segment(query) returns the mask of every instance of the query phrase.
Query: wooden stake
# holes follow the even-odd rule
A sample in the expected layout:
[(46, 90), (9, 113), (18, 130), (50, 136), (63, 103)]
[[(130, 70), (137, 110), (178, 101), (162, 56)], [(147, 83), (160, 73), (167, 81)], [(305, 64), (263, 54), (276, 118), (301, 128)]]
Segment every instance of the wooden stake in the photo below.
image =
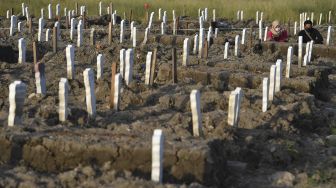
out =
[(83, 29), (86, 29), (86, 11), (84, 11), (83, 16)]
[(152, 63), (151, 72), (150, 81), (150, 85), (153, 85), (154, 84), (155, 74), (156, 65), (157, 55), (157, 48), (154, 48), (154, 49), (152, 57)]
[(53, 40), (52, 38), (53, 44), (53, 53), (56, 53), (57, 51), (57, 27), (53, 27)]
[(288, 23), (288, 30), (287, 28), (288, 32), (287, 31), (289, 37), (290, 35), (291, 37), (290, 23), (291, 25), (290, 20), (289, 18)]
[(28, 23), (29, 33), (32, 34), (32, 20), (31, 16), (28, 20)]
[(177, 83), (177, 66), (176, 62), (177, 58), (176, 52), (176, 48), (174, 48), (176, 47), (172, 48), (172, 77), (173, 83)]
[(69, 21), (68, 16), (65, 16), (65, 25), (66, 29), (69, 29)]
[(252, 50), (254, 38), (253, 37), (253, 26), (251, 26), (250, 29), (250, 36), (249, 45), (249, 49)]
[(109, 22), (109, 26), (108, 31), (109, 29), (108, 34), (109, 32), (108, 40), (108, 44), (111, 45), (112, 43), (112, 34), (113, 36), (112, 31), (112, 22)]
[(114, 88), (115, 82), (115, 77), (117, 68), (117, 64), (114, 62), (113, 64), (112, 62), (112, 66), (111, 69), (112, 67), (111, 83), (110, 98), (110, 109), (113, 109), (114, 107), (114, 94), (115, 86)]
[(75, 5), (75, 10), (77, 17), (78, 15), (78, 2), (76, 2)]
[(208, 42), (209, 41), (205, 40), (203, 49), (203, 53), (205, 58), (208, 58)]
[(130, 12), (129, 23), (131, 23), (133, 14), (133, 10), (131, 8)]
[(33, 54), (34, 64), (37, 64), (37, 46), (35, 45), (37, 45), (35, 40), (34, 42), (33, 40)]

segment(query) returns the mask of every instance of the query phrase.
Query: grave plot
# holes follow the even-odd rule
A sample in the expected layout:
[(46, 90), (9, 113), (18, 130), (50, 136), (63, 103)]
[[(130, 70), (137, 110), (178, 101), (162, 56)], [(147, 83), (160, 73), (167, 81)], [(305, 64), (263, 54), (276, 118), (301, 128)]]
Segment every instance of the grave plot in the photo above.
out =
[[(128, 187), (149, 186), (234, 187), (307, 186), (311, 183), (330, 185), (334, 183), (336, 102), (335, 93), (335, 47), (330, 27), (326, 28), (319, 24), (323, 35), (327, 36), (325, 44), (301, 44), (297, 36), (292, 33), (288, 43), (263, 42), (265, 26), (270, 22), (258, 18), (245, 21), (243, 11), (237, 13), (238, 21), (216, 18), (214, 10), (211, 16), (207, 8), (200, 10), (199, 17), (178, 16), (175, 11), (171, 13), (161, 9), (157, 12), (148, 13), (147, 22), (139, 22), (132, 18), (126, 19), (113, 11), (112, 6), (105, 7), (99, 2), (100, 16), (87, 16), (85, 6), (77, 7), (77, 11), (65, 11), (65, 16), (61, 16), (60, 5), (56, 7), (54, 16), (51, 5), (40, 11), (44, 17), (30, 19), (27, 7), (22, 5), (26, 15), (10, 16), (1, 23), (11, 29), (1, 31), (4, 40), (0, 41), (1, 88), (0, 93), (0, 186), (124, 186)], [(18, 29), (16, 21), (29, 26)], [(102, 9), (110, 12), (103, 16)], [(326, 180), (322, 182), (322, 174)]]

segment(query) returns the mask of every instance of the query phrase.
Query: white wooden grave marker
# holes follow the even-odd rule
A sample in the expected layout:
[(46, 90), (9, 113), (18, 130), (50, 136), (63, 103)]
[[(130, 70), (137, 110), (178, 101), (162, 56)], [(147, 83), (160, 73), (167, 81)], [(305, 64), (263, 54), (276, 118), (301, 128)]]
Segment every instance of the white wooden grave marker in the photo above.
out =
[(146, 58), (146, 63), (145, 78), (145, 84), (148, 85), (150, 84), (151, 66), (152, 52), (148, 52)]
[(191, 94), (190, 95), (190, 101), (192, 114), (193, 130), (193, 135), (196, 137), (198, 137), (202, 135), (202, 117), (200, 103), (201, 103), (200, 98), (200, 92), (197, 90), (192, 90)]
[(74, 47), (72, 45), (68, 45), (66, 48), (66, 52), (67, 68), (67, 78), (69, 79), (73, 79), (75, 78), (74, 61), (75, 54), (74, 53)]
[(133, 59), (134, 61), (133, 54), (133, 49), (129, 49), (126, 51), (125, 68), (125, 81), (126, 85), (129, 85), (131, 83), (133, 74)]
[(68, 114), (68, 97), (69, 87), (68, 80), (65, 78), (61, 78), (59, 84), (59, 121), (63, 122), (67, 120)]
[(94, 118), (96, 114), (96, 104), (94, 78), (94, 74), (91, 68), (86, 68), (83, 73), (84, 77), (85, 91), (86, 97), (86, 101), (87, 111), (90, 118)]
[(8, 126), (12, 126), (21, 124), (22, 122), (23, 110), (26, 92), (26, 86), (23, 82), (19, 81), (15, 81), (9, 85), (9, 109), (8, 122)]
[(102, 54), (98, 54), (97, 59), (97, 80), (103, 77), (104, 60), (104, 56)]
[(163, 159), (164, 141), (164, 137), (161, 129), (155, 129), (152, 138), (152, 162), (151, 179), (152, 181), (162, 183), (163, 173)]
[(263, 90), (262, 105), (262, 112), (266, 112), (268, 107), (268, 103), (269, 89), (269, 78), (265, 77), (267, 78), (263, 78)]
[(18, 41), (19, 56), (18, 61), (19, 64), (24, 63), (25, 63), (26, 59), (26, 43), (24, 38), (20, 38)]

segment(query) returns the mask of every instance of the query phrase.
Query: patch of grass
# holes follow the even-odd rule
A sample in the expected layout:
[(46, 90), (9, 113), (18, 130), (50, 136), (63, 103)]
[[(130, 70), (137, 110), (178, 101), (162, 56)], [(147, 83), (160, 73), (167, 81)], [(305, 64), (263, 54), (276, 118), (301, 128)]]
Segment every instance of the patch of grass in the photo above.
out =
[[(274, 19), (278, 19), (281, 21), (286, 21), (289, 19), (297, 21), (299, 20), (299, 13), (304, 11), (309, 13), (308, 17), (310, 16), (310, 12), (315, 12), (315, 20), (317, 20), (320, 13), (323, 13), (323, 21), (326, 21), (329, 10), (333, 10), (333, 17), (336, 18), (336, 0), (280, 0), (282, 1), (274, 0), (211, 0), (207, 1), (201, 0), (122, 0), (102, 0), (103, 6), (103, 12), (106, 13), (106, 9), (110, 2), (113, 2), (113, 8), (118, 11), (119, 15), (123, 15), (123, 11), (128, 15), (132, 9), (135, 20), (142, 20), (145, 14), (144, 3), (148, 2), (150, 6), (149, 11), (156, 11), (160, 8), (167, 11), (168, 20), (171, 19), (172, 15), (171, 11), (174, 9), (177, 15), (182, 15), (184, 11), (185, 14), (195, 17), (198, 15), (198, 9), (207, 7), (209, 11), (209, 17), (212, 18), (212, 9), (216, 9), (216, 14), (217, 18), (222, 17), (233, 19), (235, 19), (237, 10), (244, 10), (244, 19), (255, 18), (256, 11), (263, 11), (265, 18), (270, 20)], [(75, 9), (75, 2), (78, 2), (79, 5), (86, 5), (88, 10), (89, 15), (98, 15), (98, 6), (99, 0), (80, 0), (74, 1), (66, 0), (52, 0), (48, 1), (44, 0), (0, 0), (1, 4), (0, 9), (0, 14), (5, 15), (7, 10), (13, 7), (16, 13), (21, 12), (21, 3), (23, 2), (27, 4), (34, 15), (40, 16), (40, 9), (44, 8), (47, 14), (47, 4), (52, 3), (54, 11), (57, 3), (61, 3), (61, 13), (64, 14), (64, 7), (71, 9)]]

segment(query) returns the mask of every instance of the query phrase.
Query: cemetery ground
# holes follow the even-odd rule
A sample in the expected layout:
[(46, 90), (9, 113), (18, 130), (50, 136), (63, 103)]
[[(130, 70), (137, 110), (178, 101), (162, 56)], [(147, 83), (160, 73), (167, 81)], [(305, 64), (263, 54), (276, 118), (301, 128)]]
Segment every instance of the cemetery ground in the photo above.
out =
[[(24, 24), (23, 30), (10, 36), (8, 29), (0, 30), (0, 187), (180, 187), (336, 187), (336, 48), (333, 42), (329, 46), (313, 44), (312, 61), (305, 66), (298, 59), (297, 36), (291, 35), (289, 43), (281, 44), (258, 42), (258, 26), (254, 18), (241, 21), (218, 19), (235, 28), (247, 28), (244, 44), (240, 44), (235, 57), (235, 36), (241, 34), (241, 30), (219, 30), (217, 36), (211, 35), (208, 46), (201, 48), (202, 57), (194, 53), (194, 35), (199, 32), (199, 20), (186, 16), (179, 19), (177, 29), (173, 35), (173, 22), (169, 20), (166, 26), (166, 32), (161, 35), (161, 23), (155, 14), (147, 42), (145, 35), (146, 23), (136, 22), (136, 48), (131, 37), (130, 23), (126, 20), (123, 42), (120, 43), (120, 21), (112, 26), (112, 43), (109, 45), (109, 27), (110, 15), (82, 17), (83, 35), (80, 47), (78, 46), (77, 29), (74, 38), (70, 39), (70, 24), (65, 16), (60, 19), (60, 39), (52, 39), (55, 20), (45, 18), (44, 35), (45, 29), (50, 28), (50, 39), (37, 42), (39, 18), (32, 18), (32, 33), (28, 28), (25, 17), (19, 15), (16, 19)], [(162, 183), (151, 181), (153, 132), (160, 128), (164, 137), (162, 144), (163, 154)], [(273, 100), (267, 100), (267, 109), (263, 113), (263, 78), (270, 78), (270, 67), (282, 59), (280, 91), (275, 92)], [(20, 106), (19, 97), (14, 99), (22, 112), (22, 122), (9, 127), (10, 99), (10, 84), (17, 80), (25, 84), (24, 104)], [(68, 78), (67, 117), (65, 121), (60, 121), (60, 78)], [(117, 101), (117, 109), (111, 107), (115, 96), (111, 98), (111, 87), (118, 91), (119, 84), (111, 84), (117, 77), (113, 77), (113, 62), (117, 67), (115, 71), (123, 75)], [(70, 43), (74, 46), (73, 78), (69, 78), (67, 47)], [(37, 95), (36, 73), (44, 74), (46, 85), (46, 93)], [(24, 38), (26, 46), (25, 62), (19, 63), (19, 38)], [(293, 49), (289, 78), (285, 77), (287, 70), (287, 50), (290, 45)], [(97, 79), (98, 70), (97, 57), (101, 53), (104, 59), (101, 78)], [(9, 28), (12, 20), (0, 17), (0, 28)], [(92, 99), (93, 94), (97, 112), (90, 113), (87, 106)], [(153, 52), (149, 74), (146, 78), (148, 52)], [(325, 39), (327, 35), (327, 23), (318, 27)], [(239, 105), (231, 106), (231, 96), (238, 96)], [(133, 49), (132, 53), (125, 52), (126, 58), (121, 60), (121, 49)], [(87, 67), (95, 74), (89, 80), (89, 85), (85, 80), (88, 74)], [(183, 66), (183, 51), (188, 51), (188, 62)], [(228, 58), (224, 60), (224, 49), (228, 41)], [(36, 63), (34, 63), (33, 45), (36, 41)], [(185, 48), (185, 38), (189, 38), (189, 48)], [(230, 125), (232, 108), (234, 125)], [(209, 28), (209, 21), (204, 23), (204, 28)], [(91, 28), (95, 28), (93, 39), (91, 35)], [(44, 70), (36, 64), (44, 63)], [(198, 105), (200, 111), (194, 112)], [(330, 41), (335, 41), (333, 34)], [(123, 67), (121, 61), (127, 62)], [(198, 115), (197, 121), (192, 117)], [(197, 89), (199, 93), (191, 92)]]

